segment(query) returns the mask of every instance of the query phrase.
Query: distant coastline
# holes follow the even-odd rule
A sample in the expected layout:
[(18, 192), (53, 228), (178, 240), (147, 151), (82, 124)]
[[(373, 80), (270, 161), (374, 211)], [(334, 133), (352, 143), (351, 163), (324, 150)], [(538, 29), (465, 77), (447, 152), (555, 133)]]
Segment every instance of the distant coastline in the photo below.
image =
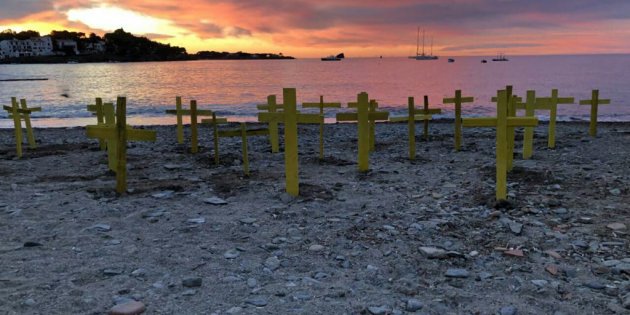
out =
[(281, 53), (264, 53), (201, 51), (194, 54), (188, 54), (185, 48), (158, 43), (145, 37), (139, 37), (120, 29), (100, 37), (93, 33), (88, 36), (82, 32), (54, 31), (49, 35), (43, 36), (34, 31), (25, 31), (17, 33), (10, 30), (0, 31), (0, 64), (47, 64), (80, 63), (128, 62), (190, 61), (195, 60), (285, 60), (296, 59), (291, 56), (285, 56)]

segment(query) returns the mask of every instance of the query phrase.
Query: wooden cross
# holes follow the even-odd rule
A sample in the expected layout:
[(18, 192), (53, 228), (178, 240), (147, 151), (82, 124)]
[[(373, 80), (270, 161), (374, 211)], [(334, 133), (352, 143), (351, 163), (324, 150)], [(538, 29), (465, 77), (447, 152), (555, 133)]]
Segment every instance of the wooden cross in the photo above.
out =
[(580, 100), (580, 105), (591, 105), (590, 123), (589, 128), (589, 133), (591, 137), (595, 137), (597, 133), (597, 125), (598, 105), (603, 105), (610, 104), (611, 100), (609, 99), (599, 99), (599, 90), (592, 90), (592, 96), (590, 100)]
[[(284, 103), (282, 112), (274, 112), (258, 113), (258, 121), (263, 122), (273, 122), (284, 123), (285, 159), (286, 190), (290, 195), (299, 196), (298, 147), (298, 136), (297, 129), (298, 123), (321, 124), (324, 119), (323, 115), (315, 114), (301, 114), (297, 112), (296, 88), (283, 88), (283, 101)], [(275, 96), (273, 99), (275, 105)]]
[[(115, 123), (115, 120), (113, 107), (113, 103), (103, 103), (101, 98), (95, 98), (95, 104), (87, 105), (87, 110), (97, 117), (97, 125), (110, 124)], [(106, 141), (103, 139), (99, 139), (99, 145), (101, 150), (106, 150)], [(105, 113), (105, 108), (108, 107), (107, 116)]]
[(214, 141), (214, 154), (215, 164), (219, 165), (219, 138), (226, 137), (241, 137), (242, 141), (242, 153), (244, 174), (248, 177), (250, 173), (249, 169), (248, 150), (248, 136), (269, 135), (269, 129), (260, 129), (248, 130), (246, 123), (241, 123), (239, 129), (227, 130), (219, 130), (218, 127), (219, 124), (227, 123), (227, 119), (223, 118), (217, 118), (214, 112), (211, 119), (205, 119), (201, 122), (207, 123), (211, 123), (213, 127)]
[(545, 109), (550, 111), (549, 120), (548, 144), (548, 148), (555, 148), (555, 131), (557, 111), (557, 104), (574, 104), (575, 102), (574, 97), (558, 97), (558, 89), (552, 89), (551, 97), (540, 98), (536, 100), (537, 106), (541, 109)]
[[(375, 151), (375, 133), (376, 121), (387, 121), (389, 117), (389, 112), (385, 111), (377, 111), (378, 107), (378, 102), (373, 99), (369, 101), (368, 108), (368, 122), (366, 135), (368, 136), (369, 151), (371, 152)], [(338, 113), (336, 117), (337, 121), (358, 121), (358, 113)], [(348, 102), (348, 108), (359, 108), (359, 102)]]
[(507, 176), (509, 159), (509, 147), (510, 145), (508, 128), (534, 126), (538, 124), (536, 117), (508, 117), (508, 110), (509, 98), (506, 90), (502, 90), (498, 92), (497, 112), (497, 117), (475, 118), (464, 118), (461, 124), (465, 127), (496, 127), (496, 200), (507, 200)]
[(91, 138), (106, 139), (108, 147), (112, 147), (112, 151), (108, 150), (108, 154), (112, 153), (115, 157), (116, 187), (116, 191), (120, 194), (125, 193), (127, 185), (126, 178), (127, 142), (132, 140), (137, 141), (156, 141), (156, 132), (147, 130), (134, 129), (126, 124), (126, 97), (118, 97), (116, 107), (116, 120), (115, 124), (94, 125), (87, 125), (86, 130), (87, 136)]
[(166, 113), (169, 114), (177, 115), (177, 135), (178, 143), (183, 143), (183, 130), (182, 115), (189, 115), (191, 118), (191, 153), (198, 153), (198, 116), (212, 116), (213, 111), (209, 110), (197, 110), (197, 100), (190, 100), (190, 108), (189, 110), (181, 108), (181, 97), (177, 97), (176, 108), (175, 110), (166, 110)]
[(455, 98), (444, 98), (443, 101), (444, 104), (455, 104), (455, 147), (456, 151), (460, 150), (462, 139), (462, 134), (461, 127), (462, 129), (461, 120), (462, 120), (461, 115), (461, 107), (463, 103), (469, 103), (474, 102), (474, 97), (462, 97), (461, 90), (455, 90)]
[(407, 121), (408, 123), (408, 129), (409, 159), (411, 160), (415, 160), (416, 153), (415, 134), (415, 120), (423, 120), (426, 127), (427, 121), (433, 118), (430, 114), (423, 114), (428, 111), (428, 98), (429, 97), (425, 96), (425, 109), (416, 109), (414, 103), (414, 97), (408, 97), (408, 115), (404, 117), (390, 117), (390, 121), (394, 122)]
[(373, 131), (370, 127), (371, 122), (374, 122), (378, 120), (388, 120), (389, 116), (389, 112), (379, 112), (375, 111), (377, 104), (374, 100), (370, 101), (366, 92), (361, 92), (357, 97), (357, 103), (348, 103), (349, 107), (357, 107), (357, 113), (338, 113), (336, 116), (337, 121), (356, 121), (358, 126), (358, 166), (360, 172), (367, 172), (369, 169), (369, 153), (370, 153), (374, 137)]
[(22, 132), (21, 120), (24, 120), (27, 133), (27, 140), (31, 149), (36, 148), (36, 144), (30, 118), (30, 113), (41, 111), (41, 107), (28, 108), (27, 104), (25, 99), (20, 99), (20, 104), (19, 106), (16, 97), (11, 97), (11, 106), (3, 106), (3, 109), (7, 111), (9, 114), (8, 118), (12, 118), (14, 123), (14, 127), (16, 143), (16, 154), (19, 159), (23, 156), (22, 146), (23, 137)]
[[(302, 108), (319, 108), (319, 114), (324, 116), (324, 108), (340, 108), (342, 104), (337, 102), (329, 103), (324, 103), (323, 96), (320, 95), (320, 101), (317, 103), (309, 103), (307, 102), (302, 104)], [(319, 139), (320, 143), (319, 154), (319, 159), (322, 160), (324, 159), (324, 122), (320, 123), (319, 134)]]
[[(272, 149), (272, 153), (276, 153), (279, 152), (279, 142), (278, 125), (278, 121), (273, 120), (268, 122), (269, 136)], [(276, 95), (268, 95), (266, 104), (258, 104), (257, 107), (258, 110), (266, 111), (272, 114), (282, 110), (283, 108), (283, 104), (276, 104)]]
[[(536, 101), (536, 94), (534, 90), (528, 90), (526, 93), (526, 103), (518, 102), (515, 107), (520, 110), (523, 106), (525, 110), (525, 116), (530, 117), (535, 117)], [(523, 144), (523, 159), (528, 159), (532, 157), (533, 151), (533, 147), (534, 127), (525, 127), (524, 137)]]

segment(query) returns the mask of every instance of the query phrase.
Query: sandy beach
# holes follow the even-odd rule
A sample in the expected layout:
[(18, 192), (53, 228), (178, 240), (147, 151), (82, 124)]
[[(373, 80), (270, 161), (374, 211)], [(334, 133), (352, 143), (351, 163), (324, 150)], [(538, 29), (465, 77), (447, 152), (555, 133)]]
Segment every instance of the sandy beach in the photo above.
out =
[(85, 136), (85, 128), (35, 129), (38, 149), (25, 148), (23, 159), (16, 159), (12, 130), (0, 129), (0, 314), (106, 314), (114, 305), (135, 299), (145, 304), (149, 314), (628, 314), (630, 304), (630, 123), (600, 123), (597, 138), (588, 137), (588, 123), (557, 123), (556, 150), (546, 149), (546, 123), (536, 128), (534, 157), (530, 160), (521, 159), (522, 130), (517, 131), (515, 168), (508, 176), (509, 205), (494, 207), (495, 133), (493, 128), (464, 129), (462, 151), (453, 150), (453, 122), (442, 121), (431, 124), (429, 142), (422, 139), (422, 126), (417, 126), (417, 160), (408, 161), (407, 124), (377, 124), (376, 151), (370, 155), (370, 172), (362, 174), (357, 171), (357, 141), (355, 124), (331, 124), (325, 126), (325, 160), (318, 161), (318, 125), (299, 126), (301, 197), (293, 198), (284, 192), (284, 154), (272, 154), (267, 137), (252, 137), (249, 142), (250, 178), (242, 175), (240, 138), (221, 139), (221, 165), (213, 165), (211, 130), (205, 125), (200, 132), (200, 153), (189, 154), (189, 144), (177, 145), (174, 126), (150, 126), (158, 135), (157, 143), (133, 142), (128, 147), (128, 194), (115, 195), (115, 175), (107, 169), (106, 153), (98, 150), (98, 142)]

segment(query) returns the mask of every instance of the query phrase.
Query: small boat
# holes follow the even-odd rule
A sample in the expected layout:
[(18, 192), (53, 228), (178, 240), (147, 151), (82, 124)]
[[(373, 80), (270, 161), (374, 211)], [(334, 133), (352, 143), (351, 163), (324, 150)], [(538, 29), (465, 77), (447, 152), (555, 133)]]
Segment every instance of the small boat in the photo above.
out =
[(487, 63), (487, 60), (483, 59), (482, 61), (481, 59), (481, 63)]
[(455, 59), (451, 58), (450, 59), (449, 57), (448, 62), (451, 63), (455, 62)]
[(343, 59), (341, 58), (336, 57), (338, 56), (331, 55), (330, 56), (324, 57), (321, 58), (321, 61), (339, 61)]
[(422, 53), (420, 55), (419, 50), (419, 42), (420, 34), (419, 36), (420, 31), (418, 26), (417, 39), (417, 43), (416, 54), (415, 56), (411, 56), (407, 57), (410, 59), (421, 60), (437, 60), (439, 56), (433, 56), (432, 51), (433, 44), (433, 40), (431, 40), (431, 53), (428, 55), (426, 55), (424, 50), (425, 40), (425, 33), (423, 29), (422, 43), (423, 43), (422, 49)]
[(508, 61), (510, 60), (506, 58), (504, 54), (498, 54), (497, 57), (492, 59), (492, 61)]

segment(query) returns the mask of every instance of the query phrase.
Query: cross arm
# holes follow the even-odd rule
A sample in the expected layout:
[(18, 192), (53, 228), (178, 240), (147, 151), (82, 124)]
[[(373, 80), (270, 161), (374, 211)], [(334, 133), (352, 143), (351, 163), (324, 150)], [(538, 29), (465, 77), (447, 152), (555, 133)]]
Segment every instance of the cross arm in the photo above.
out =
[(323, 115), (315, 114), (298, 114), (297, 117), (297, 121), (298, 123), (307, 124), (320, 124), (324, 122), (324, 118)]
[(228, 123), (228, 122), (227, 118), (215, 118), (217, 119), (215, 121), (212, 119), (203, 119), (202, 118), (201, 123), (207, 123), (211, 124), (215, 122), (216, 121), (216, 123), (220, 124), (224, 124)]
[(307, 103), (302, 103), (302, 107), (305, 108), (319, 108), (322, 106), (325, 108), (341, 108), (341, 103), (335, 102), (329, 103), (309, 102), (305, 102)]
[[(611, 100), (609, 99), (598, 99), (597, 102), (598, 105), (606, 105), (611, 103)], [(580, 105), (591, 105), (593, 104), (593, 100), (580, 100)]]
[[(256, 106), (258, 110), (269, 110), (271, 106), (268, 104), (258, 104)], [(283, 104), (275, 104), (276, 109), (283, 109)]]
[[(115, 127), (103, 125), (88, 125), (86, 129), (87, 136), (90, 138), (117, 139), (117, 131)], [(156, 141), (156, 131), (137, 129), (133, 129), (129, 127), (127, 129), (127, 140), (146, 141)]]
[[(187, 109), (178, 110), (174, 109), (176, 110), (166, 110), (166, 113), (169, 114), (173, 114), (177, 115), (178, 113), (184, 115), (191, 115), (191, 110)], [(213, 112), (212, 110), (197, 110), (196, 113), (199, 116), (211, 116)]]
[[(462, 103), (465, 103), (474, 102), (474, 97), (462, 97), (458, 100)], [(457, 98), (444, 98), (443, 101), (444, 104), (448, 104), (455, 103), (457, 100)]]
[(533, 117), (508, 117), (507, 120), (507, 126), (510, 127), (533, 127), (538, 125), (538, 121), (537, 118)]
[[(24, 109), (20, 108), (16, 108), (18, 113), (29, 114), (33, 112), (37, 112), (41, 111), (41, 107), (36, 107), (32, 108)], [(9, 112), (11, 112), (13, 111), (13, 107), (9, 106), (3, 106), (3, 109)]]
[(437, 114), (441, 114), (442, 112), (442, 110), (438, 108), (433, 108), (435, 109), (430, 109), (426, 110), (422, 109), (416, 109), (414, 110), (414, 114), (423, 114), (428, 115)]
[[(417, 121), (424, 120), (428, 120), (432, 119), (432, 116), (430, 115), (416, 114), (415, 116), (414, 114), (413, 120)], [(402, 117), (390, 117), (388, 121), (395, 122), (409, 121), (409, 116), (404, 116)]]
[[(242, 132), (239, 128), (238, 130), (222, 130), (218, 131), (219, 138), (220, 137), (240, 137), (242, 136)], [(266, 135), (270, 134), (268, 129), (255, 129), (253, 130), (247, 130), (246, 133), (249, 136), (255, 136)]]

